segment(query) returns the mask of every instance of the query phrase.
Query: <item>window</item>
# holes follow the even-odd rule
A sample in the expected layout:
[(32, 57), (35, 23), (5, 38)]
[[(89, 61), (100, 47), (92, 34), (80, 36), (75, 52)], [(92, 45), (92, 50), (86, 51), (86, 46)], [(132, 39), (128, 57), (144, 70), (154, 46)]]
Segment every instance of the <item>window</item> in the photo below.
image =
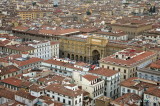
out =
[(133, 93), (136, 93), (135, 89), (134, 91), (133, 89)]
[(126, 69), (124, 69), (124, 73), (126, 73)]
[(124, 79), (126, 79), (126, 75), (124, 75)]
[(122, 91), (125, 92), (125, 88), (123, 88)]
[(54, 96), (51, 97), (54, 98)]
[(107, 96), (107, 94), (108, 93), (104, 92), (104, 96)]
[(65, 103), (65, 99), (63, 99), (63, 103)]
[(79, 102), (81, 102), (81, 98), (80, 97)]
[(115, 67), (113, 67), (113, 70), (115, 70)]
[(130, 89), (128, 89), (127, 92), (130, 93)]
[(157, 106), (157, 104), (155, 103), (153, 103), (153, 106)]
[(60, 98), (58, 96), (58, 101), (60, 101)]
[(118, 68), (118, 71), (120, 71), (120, 68)]
[(75, 104), (77, 104), (77, 100), (76, 99)]
[(68, 104), (71, 105), (71, 101), (68, 101)]
[(104, 68), (104, 65), (102, 65), (102, 68)]
[(146, 98), (149, 99), (151, 97), (148, 95), (146, 95)]
[(112, 90), (110, 93), (110, 96), (112, 96)]
[(107, 69), (109, 69), (109, 66), (107, 66)]

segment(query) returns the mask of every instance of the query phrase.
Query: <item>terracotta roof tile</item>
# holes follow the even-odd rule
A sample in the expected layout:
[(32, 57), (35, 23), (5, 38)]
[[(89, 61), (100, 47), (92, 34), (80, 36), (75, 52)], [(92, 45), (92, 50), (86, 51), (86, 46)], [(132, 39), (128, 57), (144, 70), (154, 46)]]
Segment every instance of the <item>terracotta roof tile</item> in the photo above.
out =
[[(124, 105), (128, 105), (131, 106), (133, 104), (137, 103), (137, 101), (141, 101), (141, 97), (139, 95), (132, 93), (129, 93), (125, 94), (122, 96), (118, 98), (111, 102), (111, 104), (118, 104), (122, 106)], [(129, 102), (132, 101), (132, 103)], [(136, 104), (135, 106), (137, 106)]]
[(12, 85), (18, 87), (29, 87), (27, 86), (31, 85), (31, 83), (27, 81), (23, 81), (19, 79), (14, 77), (12, 77), (5, 79), (1, 80), (2, 83), (4, 83)]
[(123, 86), (134, 89), (138, 90), (142, 90), (142, 89), (151, 87), (156, 86), (157, 86), (157, 82), (143, 79), (137, 77), (133, 77), (131, 78), (130, 78), (120, 83), (121, 86)]
[(0, 88), (0, 97), (3, 97), (9, 99), (14, 100), (15, 96), (14, 98), (15, 95), (15, 92), (11, 91), (8, 89), (4, 88)]
[(17, 95), (24, 98), (31, 100), (35, 100), (37, 98), (31, 95), (30, 94), (30, 93), (24, 90), (20, 90), (16, 92), (16, 96)]
[(62, 85), (56, 84), (52, 84), (48, 86), (44, 89), (51, 91), (62, 94), (63, 95), (65, 95), (71, 97), (75, 97), (84, 93), (79, 89), (75, 90), (75, 91), (67, 88)]
[(13, 65), (8, 66), (3, 68), (0, 68), (1, 72), (0, 71), (0, 75), (4, 75), (15, 72), (19, 71), (20, 69)]
[(88, 72), (92, 73), (104, 76), (109, 77), (114, 75), (118, 73), (119, 72), (114, 70), (103, 68), (97, 68), (99, 69), (91, 70)]
[(85, 74), (87, 75), (82, 76), (89, 81), (90, 81), (94, 80), (98, 78), (98, 76), (96, 76), (89, 74)]
[(150, 56), (156, 55), (156, 53), (151, 51), (147, 51), (134, 57), (130, 59), (126, 60), (121, 59), (117, 58), (115, 58), (115, 55), (112, 55), (104, 58), (99, 61), (101, 62), (110, 63), (114, 63), (118, 65), (121, 64), (119, 65), (124, 65), (131, 66), (138, 62), (139, 61), (140, 61), (144, 60)]
[(147, 94), (158, 97), (160, 98), (160, 86), (156, 86), (158, 87), (151, 87), (147, 89), (148, 90), (143, 93)]

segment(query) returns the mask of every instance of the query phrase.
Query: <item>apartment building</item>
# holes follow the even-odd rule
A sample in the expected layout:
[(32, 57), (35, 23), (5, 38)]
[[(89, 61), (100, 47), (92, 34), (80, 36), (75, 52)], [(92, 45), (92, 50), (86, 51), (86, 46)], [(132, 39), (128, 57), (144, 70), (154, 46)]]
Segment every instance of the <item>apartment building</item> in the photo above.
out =
[(42, 66), (44, 66), (50, 68), (52, 71), (53, 69), (53, 72), (66, 76), (72, 76), (73, 72), (76, 71), (81, 72), (83, 74), (87, 73), (89, 71), (90, 67), (90, 65), (85, 63), (84, 64), (86, 65), (82, 66), (74, 61), (73, 61), (66, 59), (52, 58), (54, 59), (50, 59), (42, 62)]
[(35, 57), (41, 58), (46, 60), (51, 58), (51, 51), (52, 53), (51, 48), (51, 47), (50, 43), (51, 45), (50, 41), (39, 41), (33, 40), (33, 42), (31, 42), (27, 45), (35, 48), (33, 53), (31, 54), (34, 58)]
[(99, 68), (94, 70), (89, 71), (90, 74), (91, 72), (91, 74), (99, 77), (104, 80), (104, 96), (110, 97), (111, 98), (115, 98), (119, 97), (120, 91), (120, 86), (119, 88), (120, 80), (120, 72), (114, 70), (103, 68)]
[(121, 91), (121, 96), (127, 93), (134, 93), (142, 97), (144, 93), (144, 91), (145, 91), (151, 87), (155, 87), (159, 84), (157, 82), (143, 79), (137, 77), (133, 77), (131, 78), (130, 78), (120, 83)]
[(126, 48), (128, 49), (125, 49), (121, 51), (117, 52), (114, 54), (101, 59), (99, 62), (100, 63), (100, 67), (101, 67), (114, 70), (120, 71), (121, 75), (121, 79), (122, 81), (128, 78), (136, 76), (136, 71), (141, 68), (143, 68), (153, 62), (156, 61), (157, 57), (157, 54), (155, 52), (149, 51), (143, 51), (137, 50), (130, 48)]
[(144, 92), (143, 100), (144, 104), (144, 106), (159, 106), (160, 104), (160, 93), (159, 95), (160, 90), (160, 86), (158, 86), (154, 87), (148, 88), (148, 90)]
[(79, 85), (77, 86), (82, 86), (82, 90), (83, 90), (89, 93), (89, 96), (92, 100), (93, 98), (92, 105), (93, 105), (95, 101), (93, 101), (99, 97), (104, 95), (104, 79), (103, 81), (100, 77), (93, 75), (90, 74), (82, 75), (78, 72), (73, 72), (73, 76), (72, 77), (74, 80), (75, 84)]
[(144, 68), (139, 69), (138, 71), (137, 69), (137, 77), (149, 80), (155, 81), (159, 82), (157, 81), (160, 81), (160, 71), (159, 73), (160, 67), (160, 60), (157, 61), (152, 63), (148, 66)]
[(58, 101), (65, 104), (65, 106), (82, 106), (83, 104), (83, 94), (82, 90), (79, 89), (77, 85), (73, 84), (59, 85), (61, 84), (52, 84), (50, 85), (45, 88), (45, 93), (46, 91), (47, 96), (54, 98), (54, 100)]

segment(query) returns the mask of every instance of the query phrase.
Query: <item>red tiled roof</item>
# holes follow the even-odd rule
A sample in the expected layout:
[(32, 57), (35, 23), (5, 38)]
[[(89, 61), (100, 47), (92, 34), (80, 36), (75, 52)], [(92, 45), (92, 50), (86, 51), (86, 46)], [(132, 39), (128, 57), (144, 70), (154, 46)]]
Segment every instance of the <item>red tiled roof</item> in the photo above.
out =
[(157, 82), (143, 79), (141, 78), (135, 77), (131, 77), (133, 78), (130, 78), (120, 83), (121, 86), (123, 86), (134, 89), (138, 90), (142, 90), (142, 89), (151, 87), (156, 86), (157, 86)]
[(16, 96), (17, 95), (26, 99), (33, 100), (34, 100), (36, 99), (37, 98), (31, 95), (29, 94), (31, 93), (29, 93), (24, 90), (20, 90), (16, 92)]
[(3, 40), (5, 41), (0, 41), (0, 46), (5, 46), (11, 42), (10, 40)]
[(89, 74), (85, 74), (87, 75), (82, 76), (89, 81), (90, 81), (94, 80), (98, 78), (98, 76), (91, 75)]
[(154, 68), (160, 69), (160, 60), (157, 61), (153, 63), (151, 63), (149, 67)]
[(147, 89), (148, 90), (143, 93), (147, 94), (158, 97), (160, 98), (160, 86), (156, 86), (158, 87), (151, 87)]
[[(127, 105), (131, 106), (133, 104), (137, 103), (137, 101), (141, 101), (141, 97), (139, 95), (132, 93), (128, 93), (118, 98), (111, 102), (111, 104), (119, 104), (121, 106)], [(130, 104), (130, 101), (132, 101), (132, 104)], [(135, 106), (137, 106), (136, 104)]]
[(59, 44), (59, 42), (51, 41), (51, 43), (50, 41), (51, 45)]
[(145, 59), (149, 57), (147, 56), (152, 56), (156, 54), (156, 53), (151, 51), (147, 51), (143, 53), (136, 56), (132, 58), (127, 60), (123, 60), (118, 58), (115, 58), (115, 55), (112, 55), (104, 58), (99, 61), (101, 62), (108, 63), (112, 64), (110, 63), (114, 63), (118, 65), (120, 64), (121, 65), (125, 65), (132, 66), (133, 64), (139, 62), (137, 61), (145, 60)]
[(6, 48), (14, 50), (23, 51), (28, 51), (36, 49), (35, 48), (31, 46), (19, 45), (7, 45)]
[(20, 69), (13, 65), (8, 66), (3, 68), (0, 68), (1, 72), (0, 71), (0, 75), (4, 75), (15, 72), (20, 70)]
[(63, 85), (56, 84), (52, 84), (48, 86), (44, 89), (51, 91), (64, 95), (71, 97), (77, 97), (79, 95), (83, 94), (83, 93), (80, 89), (76, 90), (75, 91), (64, 87)]
[(43, 91), (42, 87), (41, 89), (39, 85), (34, 84), (32, 85), (28, 88), (32, 91), (38, 92)]
[(114, 75), (118, 73), (119, 72), (114, 70), (103, 68), (99, 68), (94, 70), (92, 70), (88, 72), (92, 73), (104, 76), (109, 77)]
[(33, 57), (31, 58), (30, 58), (27, 60), (22, 61), (14, 60), (12, 61), (15, 63), (20, 67), (23, 66), (30, 64), (37, 63), (38, 62), (42, 62), (44, 60), (39, 58)]
[(69, 29), (55, 30), (51, 30), (41, 29), (40, 31), (39, 29), (39, 34), (43, 34), (56, 35), (65, 35), (69, 34), (81, 32), (79, 30), (75, 29)]
[(13, 28), (12, 29), (12, 30), (25, 31), (26, 31), (30, 28), (23, 26), (18, 26)]
[(76, 69), (77, 70), (81, 70), (82, 72), (82, 69), (74, 67), (74, 65), (69, 63), (64, 62), (51, 59), (47, 60), (43, 62), (46, 63), (57, 65), (62, 66), (69, 68)]
[(10, 89), (4, 88), (0, 88), (0, 97), (2, 97), (13, 100), (15, 99), (15, 92), (8, 90)]
[(29, 82), (20, 80), (20, 79), (13, 77), (12, 77), (5, 79), (1, 80), (2, 83), (4, 83), (12, 85), (18, 87), (22, 87), (23, 85), (28, 86), (32, 83)]

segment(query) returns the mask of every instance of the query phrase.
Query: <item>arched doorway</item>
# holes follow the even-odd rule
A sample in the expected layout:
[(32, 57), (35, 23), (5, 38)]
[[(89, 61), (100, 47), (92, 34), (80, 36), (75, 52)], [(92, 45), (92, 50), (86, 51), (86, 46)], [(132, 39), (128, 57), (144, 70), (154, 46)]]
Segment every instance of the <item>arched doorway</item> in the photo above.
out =
[(83, 61), (83, 57), (81, 55), (80, 57), (80, 61)]
[(76, 55), (76, 61), (78, 61), (78, 55)]
[(86, 62), (86, 57), (84, 57), (84, 62)]
[(98, 50), (94, 50), (92, 53), (92, 58), (93, 56), (92, 60), (93, 58), (93, 64), (98, 64), (98, 60), (100, 60), (100, 54)]
[(74, 59), (74, 55), (72, 53), (71, 58), (73, 61)]
[(70, 59), (70, 54), (68, 54), (67, 57), (68, 58)]

